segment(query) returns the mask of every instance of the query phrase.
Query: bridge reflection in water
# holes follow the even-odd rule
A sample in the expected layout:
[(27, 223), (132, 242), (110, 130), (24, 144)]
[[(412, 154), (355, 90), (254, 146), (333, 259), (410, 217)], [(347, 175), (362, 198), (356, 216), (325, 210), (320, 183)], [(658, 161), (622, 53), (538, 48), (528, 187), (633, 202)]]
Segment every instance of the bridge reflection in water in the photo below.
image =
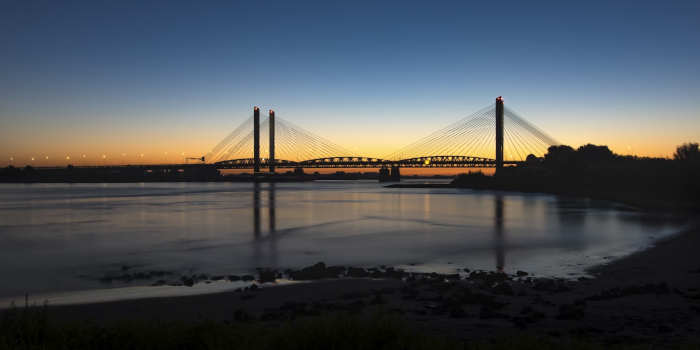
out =
[[(276, 187), (275, 183), (267, 183), (267, 217), (268, 221), (267, 232), (263, 231), (263, 211), (265, 207), (262, 203), (263, 192), (266, 190), (256, 181), (253, 185), (253, 238), (254, 260), (259, 263), (261, 256), (260, 251), (262, 242), (267, 241), (269, 244), (269, 255), (271, 259), (270, 263), (276, 266), (277, 256), (278, 253), (276, 247), (277, 240), (276, 191)], [(504, 272), (505, 264), (506, 249), (504, 209), (505, 206), (502, 194), (494, 194), (493, 239), (493, 249), (495, 257), (495, 267), (497, 272)]]
[(263, 267), (258, 264), (262, 261), (261, 245), (264, 241), (268, 241), (268, 247), (269, 263), (273, 266), (277, 266), (277, 259), (276, 214), (276, 187), (274, 183), (267, 183), (267, 209), (268, 229), (266, 234), (262, 226), (263, 211), (265, 207), (262, 203), (263, 190), (260, 183), (254, 181), (253, 186), (253, 240), (253, 256), (254, 266)]
[(505, 262), (505, 246), (503, 226), (504, 226), (504, 220), (503, 216), (504, 206), (503, 199), (501, 194), (497, 194), (493, 197), (495, 198), (494, 205), (494, 216), (495, 220), (494, 231), (494, 243), (496, 258), (496, 267), (497, 271), (502, 272), (504, 268)]
[[(254, 220), (253, 227), (254, 238), (258, 239), (262, 237), (262, 223), (261, 225), (262, 217), (261, 212), (264, 207), (261, 203), (262, 191), (260, 183), (254, 181), (253, 186), (253, 216)], [(268, 235), (274, 235), (276, 231), (276, 205), (275, 201), (276, 193), (276, 188), (274, 183), (268, 183), (267, 189), (268, 195)]]

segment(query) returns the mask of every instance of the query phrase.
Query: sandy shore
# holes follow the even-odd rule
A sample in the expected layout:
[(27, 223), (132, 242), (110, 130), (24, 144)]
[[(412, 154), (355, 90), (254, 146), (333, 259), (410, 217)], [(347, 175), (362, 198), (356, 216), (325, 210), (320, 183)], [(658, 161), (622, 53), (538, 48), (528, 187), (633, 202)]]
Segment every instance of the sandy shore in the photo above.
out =
[(121, 320), (163, 320), (194, 321), (199, 320), (280, 322), (285, 320), (331, 312), (370, 313), (378, 310), (394, 313), (428, 331), (460, 338), (484, 338), (524, 332), (555, 337), (572, 335), (596, 338), (664, 342), (700, 341), (700, 230), (697, 226), (659, 242), (653, 248), (591, 270), (596, 278), (577, 281), (534, 278), (523, 273), (513, 276), (490, 272), (471, 272), (464, 278), (433, 274), (394, 274), (393, 278), (353, 278), (329, 279), (283, 286), (258, 288), (204, 295), (144, 299), (66, 306), (49, 306), (50, 316), (57, 320), (90, 321), (105, 323)]

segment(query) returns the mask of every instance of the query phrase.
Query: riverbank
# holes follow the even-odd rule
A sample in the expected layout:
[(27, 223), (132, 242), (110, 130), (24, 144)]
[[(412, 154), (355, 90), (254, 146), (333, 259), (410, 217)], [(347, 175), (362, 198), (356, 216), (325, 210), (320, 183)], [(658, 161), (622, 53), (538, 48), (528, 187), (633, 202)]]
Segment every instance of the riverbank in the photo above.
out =
[[(519, 334), (557, 339), (579, 337), (605, 343), (616, 342), (650, 343), (659, 345), (673, 343), (700, 342), (700, 259), (695, 251), (700, 245), (700, 232), (697, 225), (677, 235), (659, 242), (653, 248), (590, 270), (597, 278), (574, 281), (540, 278), (520, 271), (512, 277), (498, 272), (465, 271), (459, 275), (419, 274), (390, 269), (345, 269), (320, 265), (290, 272), (299, 280), (315, 280), (311, 282), (274, 287), (274, 283), (265, 282), (275, 277), (270, 270), (257, 276), (260, 283), (237, 291), (195, 296), (158, 298), (65, 306), (48, 306), (48, 313), (53, 320), (61, 322), (84, 321), (107, 324), (117, 321), (197, 322), (201, 321), (247, 323), (272, 326), (292, 320), (332, 314), (370, 315), (378, 312), (393, 315), (426, 332), (459, 340), (490, 339)], [(338, 279), (325, 279), (339, 274), (352, 276)]]

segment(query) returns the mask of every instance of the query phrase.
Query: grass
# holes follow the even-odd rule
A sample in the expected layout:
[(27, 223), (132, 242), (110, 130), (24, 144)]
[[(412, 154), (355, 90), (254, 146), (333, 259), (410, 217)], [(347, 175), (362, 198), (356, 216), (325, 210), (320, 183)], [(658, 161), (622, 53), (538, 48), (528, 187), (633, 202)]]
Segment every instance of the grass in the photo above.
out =
[[(544, 350), (553, 349), (581, 350), (594, 349), (652, 349), (652, 346), (643, 344), (609, 346), (581, 340), (558, 340), (524, 336), (483, 342), (467, 342), (428, 334), (412, 327), (395, 316), (384, 314), (365, 316), (339, 314), (320, 316), (279, 323), (243, 322), (226, 323), (220, 322), (147, 322), (141, 321), (114, 323), (107, 326), (90, 323), (55, 323), (50, 321), (47, 307), (25, 307), (6, 310), (0, 322), (0, 349), (177, 349), (325, 349), (436, 349), (480, 349), (487, 350), (510, 349)], [(677, 348), (700, 349), (697, 345)]]

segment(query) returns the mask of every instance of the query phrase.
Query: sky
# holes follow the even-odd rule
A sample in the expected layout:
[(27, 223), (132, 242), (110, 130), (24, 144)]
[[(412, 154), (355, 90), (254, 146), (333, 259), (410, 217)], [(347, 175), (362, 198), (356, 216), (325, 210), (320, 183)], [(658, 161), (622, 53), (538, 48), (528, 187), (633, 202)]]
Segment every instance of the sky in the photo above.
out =
[(0, 165), (27, 165), (181, 163), (184, 157), (202, 156), (251, 115), (253, 106), (276, 109), (278, 115), (361, 155), (381, 157), (493, 103), (496, 96), (503, 96), (507, 106), (563, 144), (577, 146), (587, 143), (608, 145), (615, 153), (669, 157), (680, 143), (700, 140), (700, 1), (581, 1), (577, 2), (365, 1), (60, 1), (0, 0)]

